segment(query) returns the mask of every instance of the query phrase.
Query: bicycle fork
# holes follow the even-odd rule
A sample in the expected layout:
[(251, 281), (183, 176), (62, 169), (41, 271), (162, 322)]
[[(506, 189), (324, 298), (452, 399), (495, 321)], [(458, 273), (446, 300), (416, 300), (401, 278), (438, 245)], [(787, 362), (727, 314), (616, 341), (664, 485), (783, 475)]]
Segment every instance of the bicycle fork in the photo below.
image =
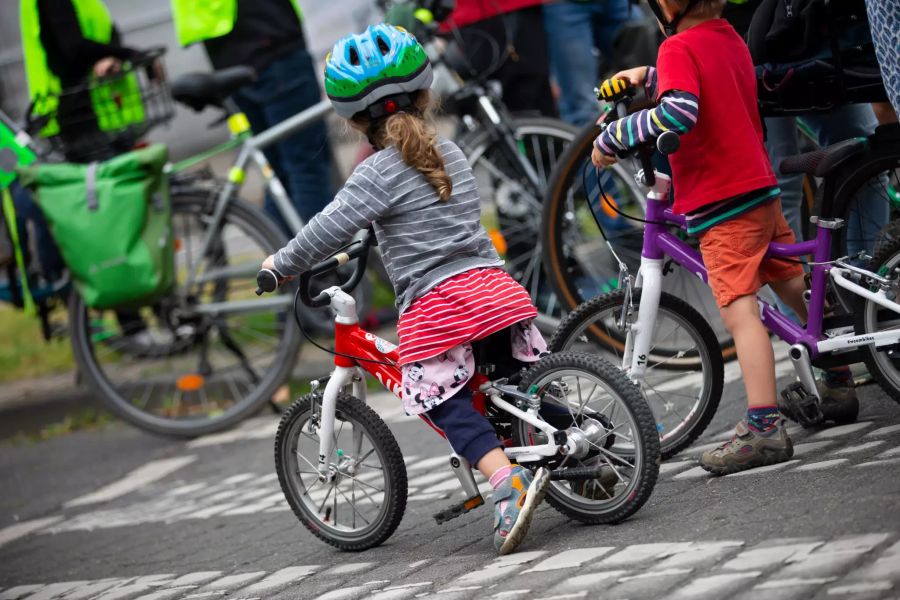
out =
[[(663, 213), (668, 201), (671, 181), (668, 176), (654, 172), (653, 184), (647, 196), (647, 221), (645, 225), (641, 263), (634, 285), (641, 288), (641, 295), (638, 318), (627, 330), (622, 363), (622, 367), (633, 381), (642, 381), (646, 370), (652, 339), (652, 335), (656, 322), (661, 294), (664, 258), (664, 254), (657, 244), (657, 234), (662, 231)], [(646, 185), (643, 170), (635, 176), (639, 183)], [(630, 304), (630, 289), (626, 294), (625, 303)], [(631, 306), (624, 306), (623, 311), (630, 311)]]

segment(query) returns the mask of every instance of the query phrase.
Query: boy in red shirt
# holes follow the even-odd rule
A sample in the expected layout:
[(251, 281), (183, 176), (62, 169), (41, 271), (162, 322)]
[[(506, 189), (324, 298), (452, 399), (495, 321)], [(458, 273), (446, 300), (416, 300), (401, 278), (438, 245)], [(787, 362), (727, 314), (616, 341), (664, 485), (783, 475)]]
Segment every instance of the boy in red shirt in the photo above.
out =
[(667, 36), (658, 53), (657, 68), (639, 67), (615, 75), (645, 88), (660, 104), (613, 123), (597, 138), (591, 160), (600, 168), (616, 162), (616, 154), (671, 129), (682, 136), (680, 150), (669, 157), (677, 193), (673, 210), (687, 216), (688, 232), (699, 236), (701, 252), (709, 273), (709, 281), (726, 326), (734, 339), (746, 389), (748, 409), (746, 418), (737, 425), (734, 437), (720, 447), (704, 453), (699, 462), (706, 470), (720, 475), (790, 460), (794, 450), (776, 406), (776, 388), (773, 352), (768, 333), (761, 321), (755, 294), (766, 283), (805, 321), (803, 268), (797, 263), (764, 258), (769, 242), (793, 243), (795, 239), (781, 212), (779, 190), (763, 142), (763, 132), (757, 108), (756, 78), (748, 47), (729, 24), (720, 17), (726, 0), (649, 0)]

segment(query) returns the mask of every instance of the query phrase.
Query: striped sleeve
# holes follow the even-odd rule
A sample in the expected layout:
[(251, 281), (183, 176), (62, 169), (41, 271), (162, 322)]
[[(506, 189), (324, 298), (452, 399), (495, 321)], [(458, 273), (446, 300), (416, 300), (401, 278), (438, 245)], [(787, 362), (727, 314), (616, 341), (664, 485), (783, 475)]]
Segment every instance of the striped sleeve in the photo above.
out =
[(697, 97), (687, 92), (675, 90), (665, 93), (656, 107), (639, 111), (609, 124), (595, 141), (595, 146), (604, 154), (611, 156), (619, 152), (629, 150), (638, 145), (657, 138), (664, 132), (669, 131), (682, 135), (691, 130), (697, 121), (699, 106)]
[(357, 167), (331, 203), (309, 221), (289, 244), (277, 252), (274, 259), (276, 269), (284, 275), (300, 275), (317, 263), (332, 255), (349, 242), (357, 232), (368, 227), (376, 220), (390, 211), (391, 200), (386, 191), (387, 186), (378, 171), (366, 162)]

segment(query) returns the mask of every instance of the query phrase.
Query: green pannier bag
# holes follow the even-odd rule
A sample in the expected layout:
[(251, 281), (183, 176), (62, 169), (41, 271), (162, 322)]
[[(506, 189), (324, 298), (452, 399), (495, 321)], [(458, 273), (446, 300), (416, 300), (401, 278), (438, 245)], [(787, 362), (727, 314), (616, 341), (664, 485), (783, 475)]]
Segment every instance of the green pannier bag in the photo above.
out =
[(78, 290), (89, 307), (108, 308), (151, 303), (169, 291), (174, 283), (174, 243), (171, 221), (171, 206), (166, 178), (163, 172), (168, 157), (166, 145), (154, 145), (147, 148), (130, 152), (101, 163), (79, 164), (42, 164), (20, 169), (21, 183), (33, 191)]

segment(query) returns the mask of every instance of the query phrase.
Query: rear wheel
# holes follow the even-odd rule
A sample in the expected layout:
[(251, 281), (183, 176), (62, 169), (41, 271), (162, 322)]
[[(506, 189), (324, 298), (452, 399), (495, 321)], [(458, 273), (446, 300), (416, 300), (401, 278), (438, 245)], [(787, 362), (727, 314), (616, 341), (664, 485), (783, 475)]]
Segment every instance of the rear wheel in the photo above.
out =
[(314, 415), (313, 406), (321, 407), (321, 394), (310, 394), (296, 401), (283, 416), (276, 435), (275, 448), (275, 466), (283, 492), (295, 514), (304, 526), (318, 538), (342, 550), (359, 551), (379, 545), (395, 531), (404, 514), (407, 498), (407, 475), (400, 448), (387, 426), (372, 409), (355, 397), (344, 395), (338, 397), (335, 416), (333, 456), (328, 457), (329, 475), (325, 482), (318, 478), (320, 409)]
[[(562, 479), (551, 482), (546, 498), (549, 504), (568, 517), (591, 524), (620, 522), (636, 512), (649, 498), (657, 480), (659, 468), (659, 441), (652, 413), (636, 387), (614, 366), (592, 355), (570, 352), (563, 352), (546, 357), (535, 364), (523, 376), (518, 389), (540, 396), (543, 407), (540, 413), (556, 428), (583, 436), (582, 452), (553, 460), (546, 466), (561, 474), (574, 469), (594, 471), (595, 475), (577, 480)], [(547, 440), (545, 433), (522, 421), (515, 421), (513, 429), (514, 444), (521, 446), (544, 444)]]
[[(291, 289), (287, 286), (271, 297), (259, 300), (254, 295), (255, 275), (263, 259), (286, 242), (274, 226), (255, 208), (237, 200), (229, 204), (218, 231), (212, 231), (212, 242), (197, 283), (186, 289), (187, 274), (201, 259), (201, 248), (213, 220), (205, 193), (172, 195), (174, 247), (177, 284), (170, 295), (151, 305), (124, 311), (98, 310), (87, 307), (76, 293), (70, 301), (70, 325), (74, 356), (85, 381), (119, 417), (145, 430), (165, 435), (190, 437), (225, 429), (262, 407), (288, 377), (300, 347), (300, 335), (290, 316)], [(242, 304), (240, 311), (227, 308)]]

